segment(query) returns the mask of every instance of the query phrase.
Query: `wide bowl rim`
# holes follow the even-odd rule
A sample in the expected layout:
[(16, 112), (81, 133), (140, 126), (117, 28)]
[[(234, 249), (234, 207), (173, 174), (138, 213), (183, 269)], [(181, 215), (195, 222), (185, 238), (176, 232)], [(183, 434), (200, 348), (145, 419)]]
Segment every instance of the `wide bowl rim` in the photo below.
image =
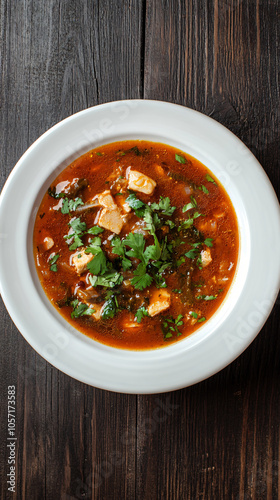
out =
[[(55, 156), (50, 158), (49, 175), (53, 175), (71, 159), (71, 154), (78, 157), (84, 147), (88, 150), (102, 143), (115, 142), (107, 139), (124, 133), (144, 136), (145, 113), (152, 120), (155, 113), (169, 116), (169, 120), (181, 120), (181, 125), (190, 120), (194, 121), (195, 134), (201, 134), (206, 142), (208, 136), (203, 136), (204, 128), (213, 136), (210, 140), (223, 140), (233, 148), (240, 149), (236, 159), (230, 160), (233, 168), (226, 170), (220, 169), (222, 185), (229, 181), (229, 189), (235, 190), (234, 183), (248, 193), (244, 185), (248, 179), (248, 172), (243, 168), (244, 159), (249, 170), (254, 172), (257, 178), (254, 182), (254, 187), (258, 192), (261, 184), (264, 195), (269, 207), (269, 216), (273, 215), (273, 223), (270, 228), (267, 224), (263, 235), (280, 250), (280, 237), (272, 234), (280, 220), (279, 204), (270, 181), (257, 160), (238, 138), (222, 125), (203, 114), (176, 104), (147, 100), (127, 100), (111, 102), (92, 107), (74, 114), (55, 125), (35, 141), (19, 160), (7, 180), (0, 196), (0, 227), (5, 229), (0, 236), (0, 291), (8, 311), (17, 327), (33, 348), (53, 365), (69, 375), (81, 381), (101, 388), (118, 392), (137, 393), (155, 393), (178, 389), (205, 379), (230, 363), (252, 342), (268, 317), (278, 293), (280, 280), (280, 262), (276, 262), (274, 272), (269, 276), (270, 292), (268, 296), (267, 286), (264, 293), (254, 295), (253, 280), (249, 288), (245, 276), (243, 282), (244, 288), (249, 289), (254, 306), (236, 309), (241, 318), (255, 316), (254, 321), (241, 332), (236, 341), (229, 330), (228, 345), (222, 332), (223, 324), (218, 326), (224, 347), (219, 341), (211, 342), (214, 337), (213, 331), (189, 345), (182, 345), (181, 352), (167, 348), (149, 351), (125, 351), (94, 344), (94, 354), (90, 343), (78, 332), (63, 326), (58, 316), (51, 312), (45, 302), (36, 302), (44, 304), (45, 309), (44, 313), (50, 328), (59, 329), (56, 334), (48, 334), (48, 344), (52, 345), (52, 352), (42, 349), (42, 340), (36, 342), (36, 334), (28, 320), (26, 312), (20, 305), (12, 285), (8, 285), (3, 263), (7, 260), (7, 253), (10, 246), (22, 245), (32, 225), (36, 206), (32, 184), (32, 175), (39, 176), (34, 190), (43, 179), (35, 170), (34, 161), (54, 143), (58, 134), (62, 137), (80, 122), (88, 128), (91, 120), (99, 119), (98, 125), (103, 127), (95, 137), (90, 128), (83, 146), (77, 140), (72, 152), (66, 149), (55, 164)], [(11, 194), (23, 178), (22, 172), (30, 176), (31, 186), (27, 192), (33, 193), (33, 204), (23, 203), (19, 196), (17, 209), (19, 214), (14, 211), (10, 220), (19, 226), (16, 237), (5, 231), (7, 224), (4, 214), (11, 205)], [(243, 273), (256, 271), (256, 258), (252, 249), (256, 236), (251, 212), (247, 200), (244, 211), (243, 230), (246, 241), (246, 252), (248, 258)], [(74, 343), (82, 356), (88, 350), (95, 355), (96, 369), (86, 373), (73, 367), (77, 360), (71, 351)], [(207, 365), (204, 369), (196, 370), (191, 375), (187, 372), (180, 374), (175, 365), (178, 361), (183, 366), (189, 359), (192, 355), (199, 363), (203, 358)], [(20, 264), (30, 262), (30, 248), (25, 248), (25, 261), (17, 250), (12, 252), (19, 269)], [(215, 349), (219, 346), (214, 362), (207, 362), (205, 349)], [(21, 270), (29, 286), (32, 281), (28, 269)], [(168, 123), (159, 135), (164, 136), (171, 130)], [(254, 195), (250, 200), (259, 211), (258, 201)], [(148, 370), (150, 376), (142, 380), (143, 370)], [(65, 330), (71, 337), (71, 342), (66, 343)], [(34, 323), (40, 324), (29, 306), (29, 313), (34, 315)], [(123, 373), (118, 378), (118, 371), (124, 362)], [(170, 377), (163, 377), (163, 371), (169, 369)], [(104, 370), (109, 367), (110, 373), (104, 378)], [(241, 166), (241, 174), (237, 173), (238, 161)], [(142, 129), (135, 125), (137, 120), (141, 122)], [(154, 118), (155, 124), (159, 125), (160, 118)], [(30, 213), (30, 219), (26, 222), (26, 213)], [(231, 150), (232, 157), (236, 158), (236, 153)], [(171, 146), (178, 140), (173, 137)], [(211, 171), (219, 178), (218, 171)], [(90, 367), (90, 358), (85, 361)], [(110, 120), (114, 129), (110, 131)], [(262, 220), (267, 221), (269, 217), (265, 216)], [(23, 214), (19, 213), (23, 204)], [(198, 356), (203, 349), (203, 357)], [(261, 309), (255, 304), (258, 300)], [(232, 314), (231, 310), (227, 318)]]

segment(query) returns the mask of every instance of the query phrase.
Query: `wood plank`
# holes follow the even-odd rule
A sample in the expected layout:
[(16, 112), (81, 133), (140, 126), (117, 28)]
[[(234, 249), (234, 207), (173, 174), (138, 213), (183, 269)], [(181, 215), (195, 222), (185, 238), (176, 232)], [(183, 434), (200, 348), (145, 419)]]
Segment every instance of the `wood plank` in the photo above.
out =
[[(244, 500), (266, 498), (277, 498), (279, 494), (278, 474), (279, 460), (279, 326), (279, 302), (260, 335), (241, 357), (220, 373), (193, 387), (170, 394), (138, 397), (137, 472), (137, 497), (146, 500), (157, 498), (173, 499), (220, 498)], [(164, 0), (160, 4), (147, 1), (146, 19), (144, 81), (144, 97), (180, 103), (208, 114), (237, 134), (253, 151), (264, 167), (279, 194), (279, 144), (275, 141), (279, 133), (279, 88), (276, 71), (278, 54), (276, 41), (279, 28), (277, 21), (277, 6), (275, 1), (262, 2), (213, 0), (208, 2)], [(154, 416), (159, 405), (165, 405), (167, 400), (174, 406), (165, 420), (154, 423)]]
[[(72, 113), (93, 105), (112, 100), (140, 97), (141, 83), (142, 2), (126, 0), (115, 4), (109, 0), (95, 1), (85, 0), (61, 2), (37, 0), (8, 1), (0, 0), (1, 78), (0, 142), (1, 154), (0, 181), (2, 186), (13, 166), (29, 145), (41, 134), (51, 126)], [(15, 384), (17, 388), (17, 468), (16, 495), (18, 499), (43, 498), (75, 499), (79, 498), (108, 499), (119, 498), (133, 500), (135, 496), (135, 441), (125, 437), (135, 435), (136, 411), (136, 397), (100, 391), (71, 379), (48, 364), (28, 345), (18, 332), (1, 303), (1, 372), (0, 387), (5, 409), (7, 385)], [(1, 423), (1, 451), (5, 461), (1, 461), (1, 498), (6, 498), (7, 451), (6, 446), (6, 418)]]

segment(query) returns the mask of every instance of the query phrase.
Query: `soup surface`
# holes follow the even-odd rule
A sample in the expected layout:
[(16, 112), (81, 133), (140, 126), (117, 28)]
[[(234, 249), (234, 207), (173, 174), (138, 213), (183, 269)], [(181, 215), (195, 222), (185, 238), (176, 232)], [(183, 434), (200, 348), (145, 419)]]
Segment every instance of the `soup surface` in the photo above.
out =
[(209, 170), (196, 159), (170, 146), (144, 141), (125, 141), (105, 145), (89, 152), (77, 159), (61, 172), (44, 195), (36, 217), (34, 232), (34, 255), (38, 274), (45, 293), (66, 320), (83, 333), (100, 342), (118, 348), (142, 350), (165, 346), (184, 338), (202, 325), (212, 316), (226, 296), (236, 270), (239, 244), (237, 219), (231, 202), (226, 192)]

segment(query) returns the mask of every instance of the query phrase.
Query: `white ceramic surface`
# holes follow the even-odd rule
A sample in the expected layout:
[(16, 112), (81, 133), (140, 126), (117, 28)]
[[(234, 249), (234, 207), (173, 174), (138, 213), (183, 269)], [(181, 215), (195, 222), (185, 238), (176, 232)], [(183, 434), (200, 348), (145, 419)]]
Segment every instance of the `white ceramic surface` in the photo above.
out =
[[(135, 100), (108, 103), (82, 111), (59, 123), (38, 139), (20, 159), (5, 184), (0, 199), (0, 290), (7, 309), (17, 327), (33, 348), (54, 366), (76, 379), (100, 388), (127, 393), (158, 393), (181, 388), (203, 380), (229, 364), (251, 343), (267, 319), (277, 296), (280, 280), (280, 215), (278, 201), (268, 178), (257, 160), (241, 141), (223, 126), (206, 116), (184, 107), (158, 101)], [(240, 256), (237, 274), (228, 296), (216, 314), (193, 335), (174, 344), (161, 349), (139, 352), (115, 349), (95, 342), (70, 326), (50, 304), (40, 285), (33, 260), (32, 237), (35, 216), (43, 195), (58, 173), (74, 159), (93, 148), (116, 140), (145, 139), (169, 144), (196, 157), (213, 172), (225, 187), (235, 207), (240, 231)]]

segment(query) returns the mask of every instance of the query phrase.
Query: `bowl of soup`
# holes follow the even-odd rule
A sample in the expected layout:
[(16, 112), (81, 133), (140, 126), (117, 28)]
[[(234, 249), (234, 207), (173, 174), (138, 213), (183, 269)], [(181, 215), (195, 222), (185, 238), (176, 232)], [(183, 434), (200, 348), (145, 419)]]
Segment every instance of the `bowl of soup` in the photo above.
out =
[(1, 293), (11, 317), (28, 342), (49, 362), (71, 376), (91, 385), (120, 392), (153, 393), (177, 389), (200, 381), (221, 369), (238, 356), (256, 336), (270, 313), (279, 289), (280, 264), (273, 256), (279, 255), (279, 204), (267, 176), (253, 155), (232, 133), (210, 118), (181, 106), (154, 101), (121, 101), (97, 106), (71, 116), (48, 131), (32, 145), (15, 167), (2, 192), (0, 210), (1, 234)]

